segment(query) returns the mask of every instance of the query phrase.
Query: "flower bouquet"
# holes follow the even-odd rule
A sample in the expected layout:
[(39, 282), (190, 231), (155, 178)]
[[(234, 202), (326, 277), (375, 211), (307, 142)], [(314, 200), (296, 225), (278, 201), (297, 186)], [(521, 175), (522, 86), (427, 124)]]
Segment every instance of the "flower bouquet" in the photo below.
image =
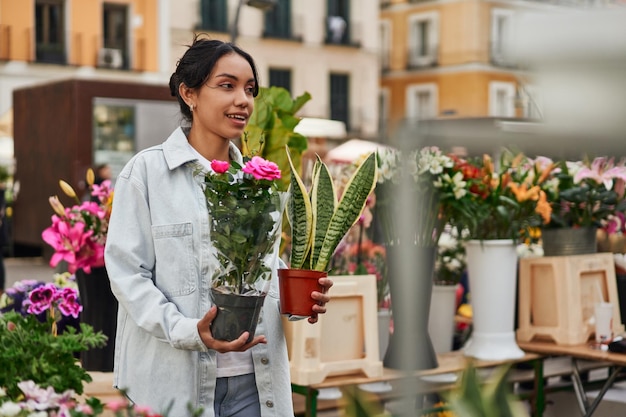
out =
[(73, 274), (81, 268), (87, 273), (91, 273), (91, 268), (104, 266), (104, 248), (106, 240), (113, 195), (110, 181), (106, 180), (99, 184), (94, 183), (95, 175), (92, 169), (88, 169), (86, 177), (91, 196), (98, 201), (81, 201), (74, 190), (67, 182), (60, 180), (60, 187), (65, 194), (76, 201), (76, 204), (68, 208), (64, 207), (57, 196), (50, 197), (49, 202), (55, 213), (52, 217), (52, 225), (42, 232), (42, 239), (56, 251), (50, 259), (50, 266), (55, 267), (62, 261), (67, 262), (68, 271)]
[(552, 170), (552, 165), (545, 166), (520, 154), (504, 150), (496, 166), (489, 154), (477, 159), (454, 158), (453, 172), (462, 174), (465, 191), (462, 197), (443, 206), (446, 217), (461, 237), (466, 232), (469, 240), (465, 245), (473, 321), (472, 335), (463, 348), (465, 355), (485, 360), (500, 360), (518, 358), (525, 354), (516, 344), (514, 326), (517, 263), (516, 241), (525, 239), (534, 228), (550, 220), (550, 206), (545, 192), (540, 188)]
[(611, 216), (626, 209), (626, 202), (623, 197), (626, 178), (626, 168), (624, 159), (616, 165), (613, 158), (599, 157), (591, 161), (561, 161), (554, 163), (555, 168), (543, 187), (548, 197), (552, 210), (550, 221), (542, 227), (542, 240), (545, 256), (565, 255), (572, 255), (597, 252), (596, 233)]
[(278, 191), (276, 180), (282, 176), (276, 164), (260, 157), (255, 156), (245, 162), (243, 168), (239, 163), (214, 160), (211, 163), (212, 172), (203, 172), (203, 187), (210, 218), (211, 254), (214, 265), (211, 286), (212, 297), (219, 310), (218, 314), (212, 325), (213, 337), (225, 340), (234, 340), (243, 333), (235, 324), (238, 314), (230, 309), (236, 306), (251, 304), (247, 309), (249, 322), (250, 340), (253, 338), (259, 313), (269, 286), (274, 258), (270, 255), (277, 252), (280, 241), (281, 224), (284, 199)]
[(464, 186), (457, 199), (449, 199), (443, 206), (444, 215), (452, 225), (456, 227), (461, 236), (465, 230), (470, 239), (484, 240), (505, 239), (518, 240), (529, 235), (532, 228), (540, 226), (550, 221), (551, 209), (547, 199), (547, 195), (542, 186), (554, 168), (551, 164), (547, 166), (531, 160), (521, 154), (516, 155), (506, 150), (501, 155), (497, 170), (490, 156), (485, 154), (481, 159), (464, 159), (453, 156), (454, 164), (452, 171), (455, 177), (461, 175)]

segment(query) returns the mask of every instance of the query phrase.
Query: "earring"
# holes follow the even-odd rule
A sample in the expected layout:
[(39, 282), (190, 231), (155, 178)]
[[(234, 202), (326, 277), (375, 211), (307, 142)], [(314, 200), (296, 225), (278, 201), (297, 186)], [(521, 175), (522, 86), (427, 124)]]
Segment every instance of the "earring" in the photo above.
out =
[(191, 104), (189, 106), (191, 112), (195, 111), (194, 110), (194, 106), (195, 105)]

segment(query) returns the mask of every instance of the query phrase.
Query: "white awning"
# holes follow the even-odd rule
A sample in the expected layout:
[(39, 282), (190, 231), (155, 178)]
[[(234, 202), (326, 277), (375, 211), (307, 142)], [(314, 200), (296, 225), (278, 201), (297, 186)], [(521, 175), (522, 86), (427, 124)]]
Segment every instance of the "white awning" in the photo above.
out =
[(295, 132), (307, 137), (321, 137), (335, 139), (344, 139), (347, 135), (345, 123), (340, 121), (325, 119), (304, 117), (296, 126), (294, 130)]
[(356, 160), (362, 156), (371, 152), (373, 152), (379, 149), (385, 149), (390, 147), (375, 142), (358, 139), (351, 139), (340, 145), (329, 150), (324, 158), (330, 162), (343, 163), (350, 163)]

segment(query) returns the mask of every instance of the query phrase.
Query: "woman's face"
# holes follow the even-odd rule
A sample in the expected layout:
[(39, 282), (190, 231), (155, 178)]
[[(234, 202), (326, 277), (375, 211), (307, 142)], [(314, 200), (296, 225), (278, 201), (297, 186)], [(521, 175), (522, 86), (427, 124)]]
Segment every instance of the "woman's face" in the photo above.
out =
[(217, 137), (231, 140), (240, 137), (254, 109), (254, 100), (253, 93), (256, 83), (251, 66), (244, 58), (234, 52), (223, 56), (219, 59), (205, 84), (197, 91), (193, 116), (192, 129), (199, 129), (202, 138)]

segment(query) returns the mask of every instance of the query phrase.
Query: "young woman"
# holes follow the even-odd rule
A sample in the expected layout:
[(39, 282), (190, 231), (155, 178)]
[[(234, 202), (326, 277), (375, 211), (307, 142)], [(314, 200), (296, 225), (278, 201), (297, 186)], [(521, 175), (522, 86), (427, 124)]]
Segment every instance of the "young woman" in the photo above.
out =
[[(183, 117), (188, 123), (175, 130), (163, 144), (139, 152), (125, 167), (117, 178), (105, 256), (112, 289), (119, 302), (114, 378), (115, 387), (126, 390), (127, 397), (136, 404), (148, 406), (155, 412), (164, 412), (173, 400), (169, 417), (186, 417), (188, 402), (192, 408), (204, 407), (204, 416), (230, 417), (292, 416), (293, 412), (287, 351), (279, 313), (277, 275), (280, 259), (276, 252), (271, 287), (266, 298), (254, 339), (247, 344), (248, 332), (232, 343), (214, 339), (209, 327), (217, 312), (209, 297), (210, 279), (213, 271), (209, 256), (209, 215), (201, 187), (194, 176), (195, 164), (199, 163), (208, 168), (212, 159), (242, 161), (241, 153), (231, 141), (241, 136), (254, 107), (254, 98), (258, 92), (257, 70), (251, 56), (235, 45), (197, 37), (179, 61), (170, 81), (170, 92), (177, 97)], [(326, 293), (314, 292), (310, 296), (319, 302), (314, 311), (323, 314), (329, 297)], [(321, 279), (319, 283), (327, 289), (333, 285), (330, 279)]]

